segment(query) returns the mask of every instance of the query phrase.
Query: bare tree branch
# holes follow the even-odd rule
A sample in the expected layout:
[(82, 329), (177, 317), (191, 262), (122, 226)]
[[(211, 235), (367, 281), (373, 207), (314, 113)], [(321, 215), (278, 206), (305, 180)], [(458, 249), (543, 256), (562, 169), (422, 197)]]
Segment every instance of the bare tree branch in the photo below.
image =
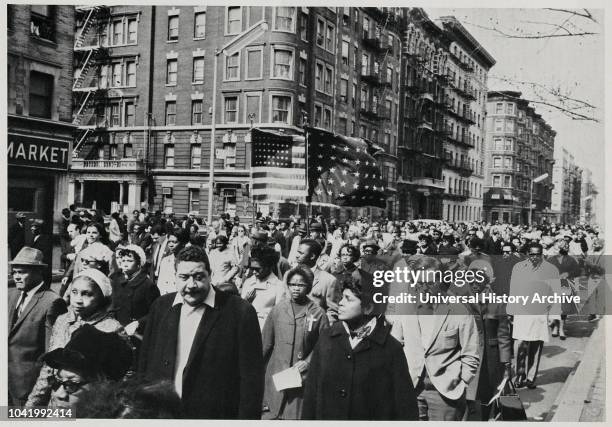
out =
[(596, 23), (598, 23), (598, 22), (593, 16), (588, 9), (582, 9), (584, 13), (581, 13), (575, 10), (562, 9), (552, 8), (544, 8), (547, 10), (558, 12), (565, 13), (577, 16), (588, 19)]
[(523, 39), (544, 39), (549, 38), (572, 37), (598, 35), (599, 33), (587, 31), (573, 32), (568, 31), (568, 33), (564, 34), (546, 34), (540, 33), (520, 35), (521, 34), (511, 34), (503, 31), (497, 28), (489, 27), (465, 21), (463, 22), (466, 24), (471, 25), (475, 27), (495, 32), (506, 38)]

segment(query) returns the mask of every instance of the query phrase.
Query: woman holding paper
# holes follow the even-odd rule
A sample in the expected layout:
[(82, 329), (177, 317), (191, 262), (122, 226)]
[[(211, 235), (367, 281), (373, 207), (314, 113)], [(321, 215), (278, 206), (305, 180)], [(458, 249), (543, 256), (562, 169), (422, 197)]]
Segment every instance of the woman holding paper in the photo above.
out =
[(289, 289), (291, 298), (278, 303), (272, 310), (266, 320), (262, 333), (264, 360), (266, 364), (265, 386), (262, 419), (300, 419), (303, 399), (303, 389), (301, 385), (307, 373), (312, 351), (322, 330), (328, 328), (328, 320), (324, 310), (307, 297), (313, 286), (314, 275), (308, 267), (300, 265), (287, 272), (286, 284)]

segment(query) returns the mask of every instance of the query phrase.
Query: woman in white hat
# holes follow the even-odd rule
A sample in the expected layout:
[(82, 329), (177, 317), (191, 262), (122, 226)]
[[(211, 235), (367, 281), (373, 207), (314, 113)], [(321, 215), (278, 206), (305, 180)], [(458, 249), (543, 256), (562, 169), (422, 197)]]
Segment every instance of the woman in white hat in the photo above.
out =
[[(53, 327), (49, 345), (49, 351), (64, 347), (70, 339), (74, 331), (86, 324), (92, 325), (97, 329), (104, 332), (120, 332), (125, 336), (122, 325), (114, 317), (111, 307), (111, 299), (112, 289), (109, 278), (97, 269), (91, 268), (83, 270), (73, 280), (70, 291), (70, 304), (66, 313), (58, 317)], [(46, 406), (50, 398), (54, 373), (52, 368), (45, 364), (41, 369), (38, 379), (29, 396), (26, 406)]]

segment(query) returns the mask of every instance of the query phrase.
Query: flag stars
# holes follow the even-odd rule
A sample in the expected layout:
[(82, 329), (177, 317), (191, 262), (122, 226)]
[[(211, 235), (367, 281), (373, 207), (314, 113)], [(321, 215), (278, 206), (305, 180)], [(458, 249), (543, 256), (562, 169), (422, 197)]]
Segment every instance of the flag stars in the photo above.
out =
[(342, 169), (342, 175), (347, 175), (348, 174), (348, 170), (344, 169), (343, 171)]
[(340, 184), (341, 187), (343, 187), (347, 184), (346, 183), (345, 181), (341, 181)]
[(320, 195), (323, 193), (323, 190), (319, 189), (317, 189), (316, 192), (319, 196)]
[(333, 180), (334, 179), (330, 178), (326, 181), (330, 184), (334, 183), (333, 182)]
[(319, 172), (323, 170), (322, 166), (318, 166), (316, 169), (318, 170), (316, 171), (320, 171)]
[(360, 188), (359, 187), (358, 183), (354, 183), (356, 184), (353, 184), (353, 188), (356, 189)]

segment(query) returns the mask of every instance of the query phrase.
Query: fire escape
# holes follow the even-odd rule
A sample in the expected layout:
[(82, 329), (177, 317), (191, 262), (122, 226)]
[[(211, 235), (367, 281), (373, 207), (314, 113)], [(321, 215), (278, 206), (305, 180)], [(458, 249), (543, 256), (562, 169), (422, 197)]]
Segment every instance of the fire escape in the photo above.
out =
[(110, 9), (105, 6), (76, 6), (77, 29), (75, 37), (74, 54), (74, 62), (75, 66), (73, 88), (72, 86), (74, 106), (73, 123), (79, 125), (74, 144), (73, 157), (77, 157), (80, 151), (90, 136), (98, 129), (106, 127), (106, 122), (104, 115), (98, 116), (97, 105), (103, 99), (106, 92), (106, 82), (102, 82), (99, 65), (108, 57), (108, 51), (105, 45), (104, 35), (110, 14)]

